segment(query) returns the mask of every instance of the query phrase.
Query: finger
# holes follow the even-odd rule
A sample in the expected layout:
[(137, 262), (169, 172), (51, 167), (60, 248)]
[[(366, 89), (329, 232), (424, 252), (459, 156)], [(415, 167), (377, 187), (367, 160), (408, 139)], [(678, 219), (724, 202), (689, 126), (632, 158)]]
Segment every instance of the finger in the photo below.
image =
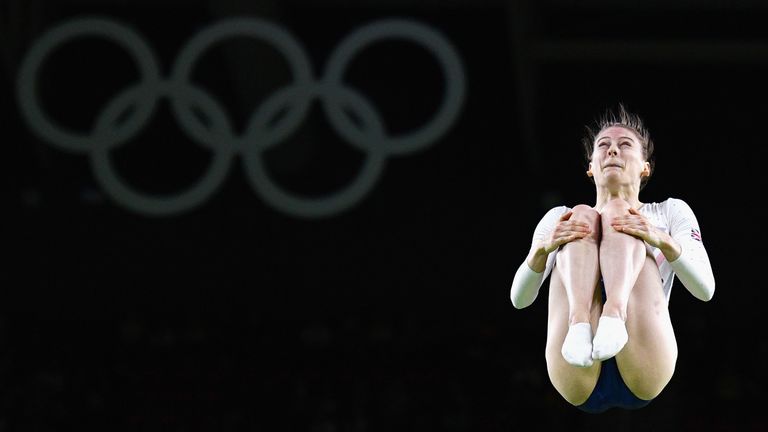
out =
[(644, 221), (645, 220), (646, 220), (645, 216), (637, 210), (632, 208), (630, 208), (630, 211), (631, 215)]
[(626, 217), (628, 218), (616, 218), (610, 222), (612, 226), (616, 225), (633, 226), (641, 226), (645, 224), (645, 223), (642, 219), (632, 218)]
[(567, 229), (581, 231), (579, 232), (591, 231), (591, 227), (588, 224), (584, 223), (574, 223), (567, 227)]
[(625, 226), (619, 231), (621, 232), (628, 235), (645, 240), (648, 238), (648, 232), (644, 230), (629, 226)]
[(568, 210), (567, 212), (560, 217), (560, 221), (565, 221), (569, 220), (573, 212), (572, 210)]
[(619, 216), (615, 216), (611, 221), (612, 224), (617, 223), (625, 222), (632, 219), (630, 218), (634, 217), (630, 215), (623, 215)]
[(571, 227), (565, 227), (557, 233), (563, 236), (571, 236), (577, 234), (582, 236), (586, 236), (592, 233), (592, 231), (589, 227), (577, 226)]
[(583, 230), (585, 229), (590, 230), (591, 228), (590, 224), (586, 222), (582, 221), (567, 221), (561, 225), (563, 229), (579, 229)]
[(568, 237), (569, 238), (569, 242), (581, 239), (586, 237), (586, 234), (584, 233), (574, 233), (574, 234)]
[(635, 225), (629, 224), (620, 224), (611, 226), (617, 231), (627, 233), (636, 233), (642, 231), (642, 230), (637, 229), (639, 228)]
[(629, 221), (618, 225), (624, 227), (626, 230), (626, 228), (630, 228), (636, 230), (648, 231), (648, 227), (645, 223), (640, 222)]
[(615, 221), (619, 221), (636, 220), (641, 219), (644, 217), (642, 215), (638, 214), (634, 213), (636, 214), (627, 214), (615, 216), (613, 219)]
[(590, 234), (587, 232), (571, 231), (567, 231), (569, 232), (564, 233), (564, 237), (569, 238), (570, 238), (575, 236), (581, 238), (587, 237)]
[(564, 233), (563, 237), (566, 238), (570, 239), (577, 238), (582, 238), (586, 237), (591, 233), (580, 231), (569, 231)]

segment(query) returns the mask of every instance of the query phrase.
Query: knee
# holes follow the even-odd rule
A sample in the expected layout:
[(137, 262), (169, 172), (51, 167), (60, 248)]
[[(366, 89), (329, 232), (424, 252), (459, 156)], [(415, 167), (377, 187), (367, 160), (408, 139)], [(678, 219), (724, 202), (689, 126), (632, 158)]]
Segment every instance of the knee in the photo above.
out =
[(590, 206), (584, 204), (580, 204), (573, 207), (571, 219), (587, 223), (592, 231), (592, 233), (588, 238), (598, 242), (600, 237), (601, 227), (601, 217), (600, 213)]
[(572, 220), (580, 221), (588, 223), (593, 233), (594, 238), (601, 229), (601, 218), (600, 213), (590, 206), (583, 204), (579, 204), (572, 208), (573, 213), (571, 217)]
[(594, 221), (599, 220), (600, 216), (599, 212), (593, 208), (585, 204), (580, 204), (572, 207), (573, 216), (587, 221)]

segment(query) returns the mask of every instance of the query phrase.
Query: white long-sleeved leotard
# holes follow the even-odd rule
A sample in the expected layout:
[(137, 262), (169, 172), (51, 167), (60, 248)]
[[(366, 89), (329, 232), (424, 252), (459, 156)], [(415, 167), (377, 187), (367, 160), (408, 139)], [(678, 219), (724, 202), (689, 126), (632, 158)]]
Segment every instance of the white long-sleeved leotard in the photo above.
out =
[[(668, 303), (675, 275), (687, 290), (698, 299), (708, 301), (714, 293), (715, 283), (711, 266), (707, 252), (702, 242), (699, 224), (690, 206), (681, 199), (669, 198), (661, 203), (645, 203), (638, 210), (655, 226), (670, 235), (677, 241), (681, 248), (681, 255), (672, 262), (667, 261), (660, 249), (651, 246), (646, 243), (647, 254), (654, 258), (659, 268), (663, 290)], [(514, 306), (518, 308), (528, 307), (535, 300), (541, 285), (553, 269), (558, 249), (548, 255), (545, 271), (539, 273), (534, 271), (528, 266), (526, 258), (516, 272), (512, 285), (510, 295)], [(561, 216), (571, 209), (566, 206), (558, 206), (549, 210), (536, 226), (532, 241), (532, 247), (550, 235)]]

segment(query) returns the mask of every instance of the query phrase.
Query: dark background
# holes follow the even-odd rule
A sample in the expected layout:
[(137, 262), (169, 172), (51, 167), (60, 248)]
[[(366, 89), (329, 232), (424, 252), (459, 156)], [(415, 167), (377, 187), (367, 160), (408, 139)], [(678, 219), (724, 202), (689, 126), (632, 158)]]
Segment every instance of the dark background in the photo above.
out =
[[(768, 8), (763, 2), (550, 0), (537, 2), (372, 0), (266, 1), (0, 1), (2, 161), (7, 204), (3, 226), (4, 265), (0, 305), (0, 431), (93, 430), (434, 431), (586, 430), (768, 430), (766, 415), (750, 406), (765, 401), (766, 361), (764, 218), (768, 57)], [(86, 16), (102, 16), (131, 27), (151, 48), (165, 79), (185, 42), (213, 23), (238, 16), (264, 19), (291, 33), (302, 44), (318, 80), (336, 46), (357, 28), (384, 18), (408, 18), (442, 34), (456, 48), (467, 89), (459, 113), (447, 131), (416, 152), (389, 156), (376, 184), (354, 206), (319, 217), (277, 208), (253, 190), (237, 154), (220, 188), (189, 210), (165, 215), (142, 214), (118, 202), (99, 184), (88, 153), (69, 152), (45, 139), (22, 112), (17, 90), (20, 66), (33, 43), (54, 26)], [(696, 212), (717, 280), (717, 292), (710, 303), (699, 302), (676, 282), (669, 304), (680, 350), (676, 373), (664, 392), (644, 410), (587, 415), (568, 405), (550, 385), (545, 368), (546, 287), (532, 307), (517, 311), (509, 300), (509, 284), (527, 252), (534, 225), (551, 205), (592, 203), (594, 191), (586, 176), (580, 141), (586, 123), (620, 101), (644, 117), (657, 145), (657, 169), (640, 199), (649, 203), (672, 196), (685, 200)], [(38, 81), (40, 107), (57, 125), (84, 135), (93, 134), (97, 117), (117, 93), (140, 80), (135, 61), (117, 44), (93, 36), (61, 44), (41, 66)], [(343, 82), (370, 100), (389, 136), (419, 131), (439, 107), (447, 84), (435, 57), (418, 44), (390, 39), (368, 46), (349, 65)], [(264, 154), (265, 171), (281, 188), (308, 199), (335, 193), (354, 181), (368, 156), (333, 128), (318, 99), (295, 131)], [(207, 171), (212, 154), (176, 121), (165, 98), (145, 126), (110, 154), (116, 171), (135, 189), (148, 195), (174, 193), (189, 187)], [(195, 66), (192, 81), (215, 97), (239, 135), (259, 104), (292, 81), (285, 59), (264, 40), (233, 38), (210, 48)]]

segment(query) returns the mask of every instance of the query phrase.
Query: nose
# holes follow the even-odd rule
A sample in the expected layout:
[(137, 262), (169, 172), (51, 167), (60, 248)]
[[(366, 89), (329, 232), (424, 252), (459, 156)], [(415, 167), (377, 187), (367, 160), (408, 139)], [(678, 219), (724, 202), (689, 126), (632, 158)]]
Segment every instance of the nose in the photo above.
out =
[(608, 154), (612, 156), (616, 156), (618, 153), (618, 147), (614, 145), (611, 145), (608, 150)]

